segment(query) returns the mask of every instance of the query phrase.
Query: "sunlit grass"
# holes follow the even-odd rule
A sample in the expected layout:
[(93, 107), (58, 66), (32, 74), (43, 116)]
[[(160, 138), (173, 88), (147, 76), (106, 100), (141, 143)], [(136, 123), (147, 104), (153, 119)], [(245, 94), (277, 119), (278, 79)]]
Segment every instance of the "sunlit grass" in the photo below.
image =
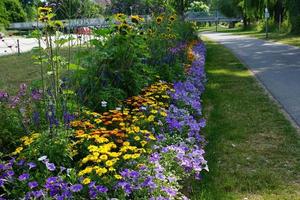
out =
[[(272, 32), (268, 33), (268, 38), (267, 40), (273, 42), (277, 42), (281, 43), (300, 47), (300, 35), (296, 35), (284, 33), (275, 32)], [(231, 33), (237, 35), (243, 35), (257, 38), (266, 40), (266, 34), (265, 32), (260, 32), (256, 30), (244, 30), (241, 28), (236, 28), (230, 29), (223, 26), (218, 26), (218, 32), (227, 33)], [(215, 26), (210, 26), (212, 27), (200, 27), (199, 30), (200, 32), (207, 31), (214, 31), (216, 30)]]
[(230, 51), (218, 44), (210, 41), (205, 40), (208, 48), (206, 69), (208, 79), (207, 88), (203, 98), (205, 110), (204, 112), (208, 120), (208, 125), (204, 132), (209, 143), (206, 148), (208, 163), (210, 167), (210, 172), (205, 174), (202, 181), (192, 183), (192, 199), (197, 200), (247, 199), (252, 200), (295, 200), (300, 199), (300, 140), (295, 129), (279, 110), (278, 106), (273, 102), (259, 85), (251, 74)]
[[(17, 91), (20, 84), (23, 83), (29, 84), (36, 80), (40, 80), (41, 76), (40, 74), (41, 70), (39, 65), (35, 64), (35, 60), (31, 57), (35, 54), (31, 52), (27, 52), (20, 55), (14, 54), (15, 55), (0, 56), (0, 90), (7, 90), (13, 92)], [(77, 48), (74, 48), (71, 52), (71, 59), (75, 61), (75, 55), (77, 51)], [(67, 57), (68, 53), (68, 49), (61, 50), (62, 56)], [(45, 67), (44, 71), (49, 70)]]

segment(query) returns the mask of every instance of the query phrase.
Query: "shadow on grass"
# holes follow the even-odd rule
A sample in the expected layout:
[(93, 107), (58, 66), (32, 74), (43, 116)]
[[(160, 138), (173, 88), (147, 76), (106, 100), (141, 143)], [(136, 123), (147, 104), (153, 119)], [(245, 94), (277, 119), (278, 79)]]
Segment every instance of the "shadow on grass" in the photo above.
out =
[(223, 47), (212, 42), (206, 40), (208, 51), (206, 69), (208, 78), (207, 89), (203, 97), (206, 116), (208, 119), (208, 124), (204, 134), (209, 143), (206, 148), (206, 156), (211, 172), (203, 174), (203, 181), (190, 182), (186, 184), (191, 186), (191, 198), (196, 200), (243, 199), (287, 199), (291, 200), (295, 199), (299, 199), (300, 183), (300, 147), (299, 138), (296, 131), (280, 111), (278, 107), (269, 98), (256, 82), (247, 69), (227, 50)]

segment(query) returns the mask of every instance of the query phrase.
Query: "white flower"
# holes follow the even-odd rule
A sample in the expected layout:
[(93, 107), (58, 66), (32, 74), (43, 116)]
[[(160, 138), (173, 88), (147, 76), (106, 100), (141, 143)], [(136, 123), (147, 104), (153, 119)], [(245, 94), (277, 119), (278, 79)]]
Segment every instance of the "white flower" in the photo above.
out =
[(121, 111), (122, 108), (120, 107), (116, 107), (116, 110)]
[(47, 159), (47, 156), (43, 156), (39, 158), (38, 157), (38, 161), (43, 161)]
[(107, 102), (105, 101), (101, 101), (101, 106), (103, 107), (107, 107)]
[(203, 169), (205, 169), (208, 173), (209, 171), (208, 165), (207, 164)]

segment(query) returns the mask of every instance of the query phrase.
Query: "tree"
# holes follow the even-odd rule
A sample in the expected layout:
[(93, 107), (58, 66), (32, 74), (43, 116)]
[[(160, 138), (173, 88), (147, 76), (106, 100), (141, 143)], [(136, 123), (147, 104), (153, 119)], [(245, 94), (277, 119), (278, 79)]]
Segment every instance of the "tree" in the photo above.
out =
[(200, 12), (209, 13), (210, 9), (209, 6), (202, 1), (196, 1), (192, 2), (188, 8), (189, 11), (198, 12)]
[(91, 0), (48, 0), (48, 5), (54, 8), (54, 12), (56, 15), (56, 19), (61, 19), (59, 20), (66, 19), (89, 18), (96, 17), (100, 16), (103, 11), (103, 8), (98, 4)]
[(291, 25), (291, 31), (294, 33), (300, 33), (300, 0), (287, 0), (286, 2), (288, 11), (288, 15)]
[(5, 5), (3, 1), (0, 1), (0, 25), (3, 24), (6, 28), (9, 24), (8, 15), (7, 9), (6, 11)]
[(4, 17), (7, 19), (4, 19), (10, 22), (24, 22), (26, 19), (26, 14), (23, 9), (21, 3), (17, 0), (2, 0), (2, 7), (3, 5), (6, 11), (5, 13), (4, 11)]

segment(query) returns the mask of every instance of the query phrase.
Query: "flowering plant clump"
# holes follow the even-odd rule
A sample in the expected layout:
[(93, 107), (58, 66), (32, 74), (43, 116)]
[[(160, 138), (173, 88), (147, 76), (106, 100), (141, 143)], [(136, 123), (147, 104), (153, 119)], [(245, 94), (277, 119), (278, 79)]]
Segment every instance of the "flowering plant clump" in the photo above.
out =
[[(120, 106), (101, 113), (85, 110), (79, 114), (77, 119), (70, 122), (68, 131), (64, 134), (57, 132), (57, 137), (48, 142), (59, 150), (43, 151), (41, 144), (47, 141), (45, 134), (33, 133), (20, 139), (22, 144), (9, 156), (15, 156), (6, 162), (0, 162), (0, 199), (12, 199), (16, 198), (33, 199), (106, 199), (110, 198), (125, 199), (149, 199), (154, 200), (171, 199), (189, 199), (182, 192), (181, 182), (190, 177), (201, 179), (200, 173), (204, 170), (208, 171), (208, 165), (204, 157), (205, 153), (204, 149), (205, 141), (201, 131), (205, 127), (206, 122), (202, 115), (201, 96), (204, 90), (205, 78), (204, 68), (205, 60), (205, 48), (203, 42), (194, 42), (190, 44), (181, 43), (174, 49), (170, 49), (170, 53), (177, 53), (185, 48), (189, 49), (188, 56), (192, 64), (185, 68), (186, 73), (184, 81), (178, 81), (172, 84), (163, 81), (159, 81), (144, 88), (140, 94), (126, 99)], [(5, 93), (0, 93), (0, 98), (5, 99), (9, 98)], [(103, 107), (107, 107), (107, 102), (99, 100)], [(141, 19), (132, 15), (133, 22)], [(118, 19), (123, 19), (123, 15), (118, 15)], [(62, 154), (68, 154), (59, 156), (60, 150)], [(54, 159), (61, 157), (64, 159)], [(159, 24), (163, 23), (163, 19)]]

